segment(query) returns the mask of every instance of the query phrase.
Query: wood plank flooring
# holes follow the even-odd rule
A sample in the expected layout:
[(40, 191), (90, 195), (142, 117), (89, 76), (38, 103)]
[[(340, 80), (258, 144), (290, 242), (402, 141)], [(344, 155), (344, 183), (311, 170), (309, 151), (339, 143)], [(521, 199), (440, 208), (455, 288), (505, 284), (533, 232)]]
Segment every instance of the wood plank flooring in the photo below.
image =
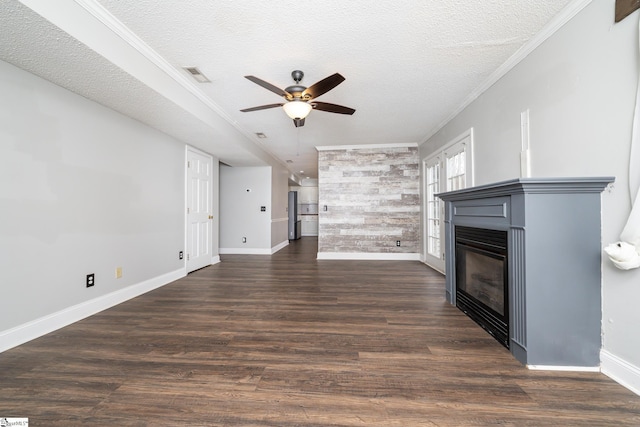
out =
[(444, 301), (444, 278), (418, 262), (316, 261), (317, 239), (305, 237), (272, 256), (226, 255), (222, 263), (195, 272), (183, 279), (26, 344), (0, 354), (0, 417), (28, 417), (32, 426), (167, 426), (576, 426), (640, 426), (640, 398), (600, 373), (551, 372), (529, 371), (465, 315)]

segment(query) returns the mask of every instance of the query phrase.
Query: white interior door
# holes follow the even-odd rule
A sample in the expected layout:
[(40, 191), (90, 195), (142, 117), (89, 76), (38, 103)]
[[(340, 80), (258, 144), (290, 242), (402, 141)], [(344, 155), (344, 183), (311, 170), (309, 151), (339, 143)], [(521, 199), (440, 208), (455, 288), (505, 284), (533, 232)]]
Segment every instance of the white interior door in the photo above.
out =
[(212, 168), (212, 157), (188, 148), (187, 153), (187, 250), (186, 259), (187, 273), (212, 264), (212, 226), (213, 222), (212, 209), (212, 187), (213, 183)]

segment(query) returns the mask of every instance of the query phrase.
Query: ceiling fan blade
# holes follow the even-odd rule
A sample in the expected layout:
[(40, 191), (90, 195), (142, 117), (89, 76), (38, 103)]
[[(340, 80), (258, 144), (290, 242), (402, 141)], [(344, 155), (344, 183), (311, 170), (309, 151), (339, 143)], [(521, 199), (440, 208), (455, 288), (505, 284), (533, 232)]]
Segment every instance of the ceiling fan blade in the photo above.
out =
[(284, 90), (277, 87), (261, 79), (251, 75), (244, 77), (262, 87), (279, 95), (288, 98), (292, 98), (292, 95)]
[(352, 115), (356, 110), (351, 108), (339, 105), (328, 103), (313, 101), (315, 102), (311, 102), (313, 109), (327, 112), (343, 114)]
[(248, 112), (261, 110), (279, 107), (281, 107), (285, 104), (281, 103), (277, 103), (279, 104), (271, 104), (254, 107), (243, 109), (239, 111), (243, 112)]
[(304, 126), (305, 120), (305, 118), (301, 118), (303, 119), (293, 119), (293, 120), (295, 127), (300, 127)]
[(312, 99), (318, 97), (334, 88), (346, 79), (338, 73), (336, 73), (318, 82), (304, 90), (300, 96), (304, 99)]

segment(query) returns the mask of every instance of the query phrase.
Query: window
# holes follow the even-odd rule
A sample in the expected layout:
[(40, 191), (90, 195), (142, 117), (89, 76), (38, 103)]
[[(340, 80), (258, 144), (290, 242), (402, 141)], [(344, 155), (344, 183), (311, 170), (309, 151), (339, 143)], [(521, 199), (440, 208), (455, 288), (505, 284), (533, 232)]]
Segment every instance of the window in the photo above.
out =
[(464, 133), (425, 159), (423, 161), (424, 193), (424, 228), (423, 233), (424, 239), (425, 263), (444, 273), (444, 245), (442, 237), (444, 233), (443, 213), (443, 204), (435, 195), (442, 192), (458, 190), (473, 185), (473, 165), (472, 160), (473, 150), (473, 128)]
[(440, 190), (440, 171), (441, 167), (439, 158), (435, 158), (430, 162), (425, 164), (425, 173), (426, 177), (425, 181), (426, 207), (426, 247), (427, 253), (435, 257), (440, 257), (441, 252), (440, 235), (440, 208), (441, 200), (435, 196)]
[(446, 191), (452, 191), (466, 188), (466, 153), (464, 144), (459, 144), (455, 150), (448, 150), (444, 153), (444, 157), (446, 160)]

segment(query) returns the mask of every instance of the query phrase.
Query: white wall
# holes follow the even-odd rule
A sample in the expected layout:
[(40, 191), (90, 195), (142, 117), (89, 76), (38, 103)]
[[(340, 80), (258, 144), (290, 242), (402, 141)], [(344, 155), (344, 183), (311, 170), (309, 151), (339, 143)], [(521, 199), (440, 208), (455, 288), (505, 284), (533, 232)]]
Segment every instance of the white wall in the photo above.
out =
[[(473, 126), (475, 137), (475, 181), (477, 185), (520, 177), (520, 113), (529, 108), (531, 125), (532, 177), (567, 176), (616, 176), (615, 188), (603, 193), (602, 235), (604, 244), (617, 241), (630, 209), (628, 190), (628, 166), (633, 113), (638, 73), (638, 12), (618, 24), (614, 24), (614, 0), (597, 0), (590, 4), (436, 134), (421, 146), (421, 159)], [(635, 307), (640, 298), (640, 270), (621, 272), (603, 258), (603, 327), (604, 337), (603, 368), (605, 372), (617, 369), (619, 381), (640, 391), (640, 343), (638, 332), (640, 325), (640, 311)]]
[[(271, 167), (232, 167), (220, 165), (220, 253), (262, 253), (266, 254), (271, 252), (272, 187), (271, 180)], [(266, 206), (266, 211), (261, 213), (261, 206)], [(247, 239), (246, 243), (242, 243), (243, 236)]]
[[(162, 285), (184, 273), (184, 261), (178, 260), (178, 252), (184, 249), (184, 145), (160, 132), (12, 66), (0, 61), (0, 251), (0, 299), (2, 306), (0, 325), (0, 350), (19, 344), (18, 334), (27, 340), (37, 328), (38, 320), (52, 316), (40, 324), (55, 329), (55, 313), (66, 312), (73, 321), (72, 307), (83, 306), (85, 315), (94, 308), (89, 301), (129, 289)], [(85, 288), (86, 276), (95, 273), (95, 287)], [(115, 267), (123, 267), (123, 278), (115, 279)], [(30, 327), (28, 334), (19, 332)]]

